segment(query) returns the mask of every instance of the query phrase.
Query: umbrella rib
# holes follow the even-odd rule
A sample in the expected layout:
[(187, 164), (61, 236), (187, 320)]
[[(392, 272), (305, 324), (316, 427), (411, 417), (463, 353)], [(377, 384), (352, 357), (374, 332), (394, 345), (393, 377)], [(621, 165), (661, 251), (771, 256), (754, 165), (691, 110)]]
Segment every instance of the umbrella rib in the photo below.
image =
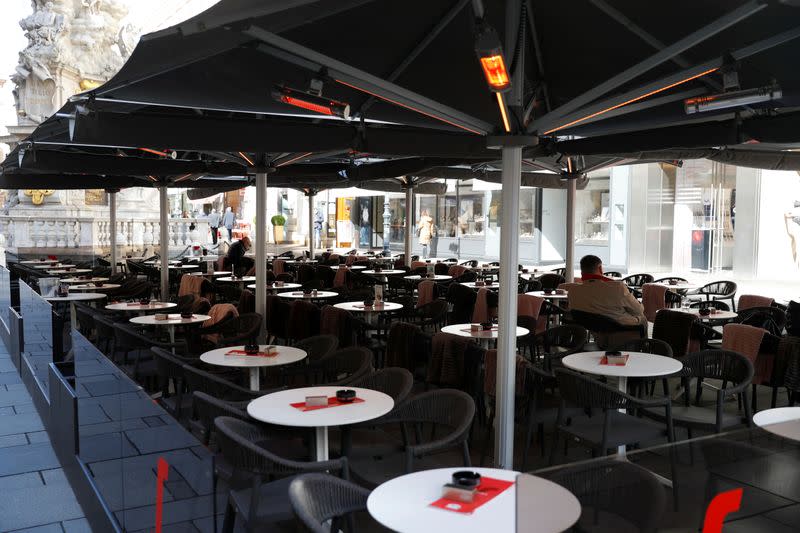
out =
[[(392, 72), (386, 79), (393, 83), (411, 64), (433, 41), (441, 32), (455, 17), (471, 0), (458, 0), (446, 14), (436, 24), (416, 46), (412, 50), (406, 57)], [(354, 114), (355, 116), (359, 116), (365, 113), (374, 103), (376, 98), (370, 95)]]

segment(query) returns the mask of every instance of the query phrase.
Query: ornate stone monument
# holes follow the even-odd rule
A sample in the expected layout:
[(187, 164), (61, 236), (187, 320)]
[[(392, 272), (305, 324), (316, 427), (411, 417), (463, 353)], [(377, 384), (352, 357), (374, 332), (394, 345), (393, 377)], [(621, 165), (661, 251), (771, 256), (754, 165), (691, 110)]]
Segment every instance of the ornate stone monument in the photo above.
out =
[[(138, 33), (136, 29), (121, 23), (129, 11), (123, 0), (32, 0), (33, 13), (19, 22), (29, 44), (19, 53), (19, 63), (10, 80), (15, 84), (14, 95), (18, 118), (17, 125), (8, 126), (9, 135), (0, 139), (13, 147), (56, 111), (73, 95), (96, 87), (111, 78), (121, 67), (134, 48)], [(104, 190), (9, 190), (0, 220), (0, 244), (17, 253), (40, 253), (46, 249), (55, 253), (107, 253), (110, 239), (108, 196)], [(122, 249), (138, 249), (156, 243), (158, 239), (157, 191), (149, 189), (130, 189), (118, 193), (117, 238)], [(173, 246), (183, 243), (181, 221), (175, 221)]]

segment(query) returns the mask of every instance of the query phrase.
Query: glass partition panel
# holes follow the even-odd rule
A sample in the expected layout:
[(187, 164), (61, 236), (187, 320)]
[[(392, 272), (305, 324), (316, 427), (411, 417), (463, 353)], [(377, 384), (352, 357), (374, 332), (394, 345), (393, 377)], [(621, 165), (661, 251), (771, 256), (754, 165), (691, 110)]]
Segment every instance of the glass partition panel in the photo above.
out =
[(48, 366), (53, 360), (53, 333), (52, 306), (25, 282), (20, 281), (20, 312), (23, 319), (23, 334), (24, 342), (23, 357), (27, 359), (41, 390), (47, 395), (48, 387)]
[(5, 267), (0, 266), (0, 318), (6, 330), (8, 330), (10, 322), (9, 311), (11, 304), (11, 296), (10, 273)]
[[(697, 531), (702, 525), (711, 501), (720, 493), (743, 489), (739, 510), (724, 517), (726, 523), (724, 531), (789, 531), (797, 528), (797, 511), (800, 505), (800, 421), (795, 421), (703, 437), (629, 452), (623, 458), (617, 455), (537, 470), (530, 473), (556, 482), (570, 490), (579, 500), (583, 510), (578, 526), (581, 531), (623, 531), (621, 523), (640, 531)], [(563, 448), (554, 455), (561, 456)]]

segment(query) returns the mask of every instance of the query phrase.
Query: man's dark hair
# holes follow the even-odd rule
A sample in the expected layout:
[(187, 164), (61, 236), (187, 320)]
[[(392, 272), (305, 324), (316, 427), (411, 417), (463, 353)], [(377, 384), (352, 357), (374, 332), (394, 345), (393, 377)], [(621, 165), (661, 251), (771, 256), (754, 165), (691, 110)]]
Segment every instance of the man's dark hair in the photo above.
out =
[(599, 266), (602, 265), (602, 260), (598, 257), (594, 255), (585, 255), (580, 261), (580, 267), (582, 273), (587, 274), (594, 273)]

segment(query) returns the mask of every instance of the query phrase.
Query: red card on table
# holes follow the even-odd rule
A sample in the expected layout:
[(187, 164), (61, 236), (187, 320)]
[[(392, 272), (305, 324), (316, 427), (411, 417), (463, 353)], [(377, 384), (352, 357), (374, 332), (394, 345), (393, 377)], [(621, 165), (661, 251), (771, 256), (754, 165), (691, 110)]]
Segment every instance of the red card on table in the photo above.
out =
[(248, 354), (243, 350), (238, 350), (234, 349), (229, 351), (224, 354), (227, 355), (245, 355), (249, 356), (270, 357), (275, 357), (279, 354), (277, 350), (269, 353), (260, 351), (256, 353), (252, 354)]
[(352, 404), (355, 403), (361, 403), (365, 401), (364, 399), (356, 397), (354, 400), (347, 402), (341, 402), (335, 397), (328, 397), (328, 404), (319, 406), (306, 406), (306, 403), (304, 402), (291, 403), (290, 405), (295, 408), (302, 411), (309, 411), (322, 409), (326, 408)]
[(508, 481), (485, 477), (481, 477), (481, 482), (477, 489), (473, 502), (467, 503), (442, 497), (429, 505), (449, 511), (465, 514), (470, 514), (480, 507), (496, 497), (514, 484), (514, 481)]
[(608, 362), (608, 358), (607, 356), (603, 356), (600, 361), (599, 365), (620, 366), (625, 366), (629, 358), (629, 354), (624, 354), (624, 362), (620, 363), (610, 363)]

